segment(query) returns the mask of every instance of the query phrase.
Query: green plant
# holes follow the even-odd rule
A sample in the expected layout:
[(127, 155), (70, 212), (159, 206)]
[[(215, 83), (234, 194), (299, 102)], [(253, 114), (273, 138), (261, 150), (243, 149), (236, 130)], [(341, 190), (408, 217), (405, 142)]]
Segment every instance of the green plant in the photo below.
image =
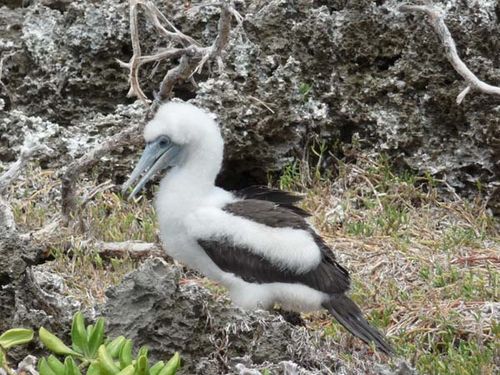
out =
[(71, 332), (71, 347), (67, 346), (62, 340), (42, 327), (39, 331), (40, 341), (54, 354), (65, 356), (63, 362), (53, 355), (39, 361), (38, 368), (40, 375), (82, 375), (82, 370), (86, 370), (86, 375), (174, 375), (180, 366), (180, 357), (177, 352), (167, 363), (160, 361), (151, 365), (148, 356), (148, 348), (144, 346), (140, 348), (135, 359), (132, 354), (133, 346), (132, 340), (120, 336), (111, 341), (105, 339), (104, 333), (105, 319), (99, 318), (95, 325), (85, 326), (83, 314), (79, 312), (74, 315)]
[(2, 368), (9, 374), (15, 374), (8, 365), (7, 360), (7, 351), (12, 347), (30, 342), (33, 338), (33, 332), (31, 329), (16, 328), (5, 331), (0, 337), (0, 368)]
[(302, 97), (304, 101), (306, 101), (312, 89), (312, 87), (310, 84), (306, 83), (301, 83), (299, 87), (299, 92)]

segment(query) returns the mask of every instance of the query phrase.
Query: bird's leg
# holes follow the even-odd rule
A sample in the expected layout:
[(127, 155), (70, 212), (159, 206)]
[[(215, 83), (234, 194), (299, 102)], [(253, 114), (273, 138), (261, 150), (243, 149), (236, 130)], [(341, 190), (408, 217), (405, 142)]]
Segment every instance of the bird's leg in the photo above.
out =
[(275, 305), (272, 309), (272, 311), (277, 315), (281, 315), (284, 320), (294, 326), (302, 326), (302, 327), (306, 326), (305, 322), (302, 318), (300, 314), (301, 313), (290, 311), (284, 310), (280, 307)]

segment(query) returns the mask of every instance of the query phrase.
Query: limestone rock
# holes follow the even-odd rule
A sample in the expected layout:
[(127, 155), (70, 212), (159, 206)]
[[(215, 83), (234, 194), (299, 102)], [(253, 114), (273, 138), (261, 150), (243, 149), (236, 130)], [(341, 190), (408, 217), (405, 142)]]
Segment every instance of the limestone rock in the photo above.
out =
[[(476, 194), (478, 184), (491, 199), (491, 207), (498, 212), (498, 181), (500, 174), (500, 106), (498, 97), (477, 93), (470, 93), (460, 106), (455, 103), (456, 96), (465, 86), (464, 81), (451, 67), (433, 30), (423, 14), (404, 14), (397, 11), (400, 1), (341, 1), (272, 0), (268, 1), (237, 1), (237, 8), (245, 18), (241, 29), (234, 31), (224, 58), (225, 68), (222, 73), (207, 68), (197, 77), (198, 87), (186, 82), (175, 89), (176, 96), (193, 102), (218, 114), (226, 141), (225, 166), (220, 182), (231, 187), (264, 182), (269, 171), (277, 171), (294, 156), (301, 156), (312, 138), (324, 141), (332, 148), (357, 142), (367, 152), (385, 152), (401, 166), (442, 178), (462, 194)], [(30, 118), (38, 116), (42, 120), (84, 134), (92, 118), (114, 114), (118, 105), (129, 105), (127, 74), (116, 62), (116, 58), (127, 61), (131, 55), (127, 0), (88, 1), (32, 0), (24, 7), (0, 8), (0, 52), (5, 57), (2, 78), (7, 90), (1, 90), (4, 111), (20, 111)], [(456, 42), (460, 55), (471, 70), (488, 83), (500, 85), (499, 3), (491, 0), (467, 1), (450, 0), (434, 3), (446, 13), (446, 22)], [(161, 10), (184, 32), (208, 46), (215, 38), (219, 8), (208, 5), (198, 6), (177, 0), (169, 2), (156, 1)], [(149, 24), (140, 21), (142, 47), (146, 53), (166, 45)], [(161, 65), (151, 79), (148, 66), (143, 70), (141, 81), (147, 94), (152, 97), (163, 75), (172, 63)], [(16, 137), (1, 142), (19, 143)], [(120, 129), (118, 125), (107, 129), (112, 133)]]
[[(340, 359), (339, 350), (333, 341), (303, 327), (292, 326), (280, 317), (264, 311), (244, 311), (235, 307), (224, 297), (216, 296), (205, 288), (193, 283), (179, 285), (180, 271), (176, 266), (170, 265), (159, 259), (149, 259), (137, 270), (125, 277), (121, 284), (108, 290), (106, 304), (100, 309), (107, 322), (107, 331), (110, 338), (122, 335), (132, 339), (136, 346), (147, 345), (153, 358), (159, 360), (168, 358), (176, 351), (180, 352), (184, 364), (181, 373), (210, 375), (231, 374), (253, 374), (257, 370), (262, 371), (267, 368), (273, 373), (294, 374), (321, 374), (333, 372), (355, 374), (375, 374), (375, 358), (362, 353), (352, 353), (353, 361), (348, 365)], [(385, 364), (379, 364), (386, 374), (392, 373)]]

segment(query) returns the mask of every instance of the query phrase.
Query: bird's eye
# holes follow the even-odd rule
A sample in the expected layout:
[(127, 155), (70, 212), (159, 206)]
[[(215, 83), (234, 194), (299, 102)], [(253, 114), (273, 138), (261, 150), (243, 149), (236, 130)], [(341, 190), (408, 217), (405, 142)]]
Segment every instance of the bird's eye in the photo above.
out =
[(164, 137), (162, 137), (159, 142), (159, 146), (162, 148), (167, 147), (170, 142), (170, 140), (168, 138)]

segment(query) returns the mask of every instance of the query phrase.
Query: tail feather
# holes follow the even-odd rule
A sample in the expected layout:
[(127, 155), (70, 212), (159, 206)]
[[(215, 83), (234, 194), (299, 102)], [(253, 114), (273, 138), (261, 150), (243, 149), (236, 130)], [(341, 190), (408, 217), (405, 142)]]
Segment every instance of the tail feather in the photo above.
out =
[(352, 334), (369, 344), (374, 343), (377, 349), (388, 355), (392, 355), (394, 352), (391, 346), (386, 341), (380, 332), (369, 324), (363, 317), (362, 312), (356, 304), (346, 296), (342, 294), (336, 294), (331, 297), (329, 301), (325, 302), (323, 305), (335, 318), (340, 323)]

